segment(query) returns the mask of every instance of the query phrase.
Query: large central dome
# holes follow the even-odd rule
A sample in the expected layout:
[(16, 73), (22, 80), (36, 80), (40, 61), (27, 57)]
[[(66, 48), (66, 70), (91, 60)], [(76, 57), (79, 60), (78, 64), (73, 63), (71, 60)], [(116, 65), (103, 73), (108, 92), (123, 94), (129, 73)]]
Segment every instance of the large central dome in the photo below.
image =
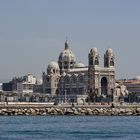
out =
[(75, 62), (76, 64), (76, 59), (74, 53), (69, 49), (69, 45), (67, 41), (65, 43), (65, 49), (61, 52), (59, 56), (58, 61), (60, 68), (61, 69), (69, 69), (74, 68)]

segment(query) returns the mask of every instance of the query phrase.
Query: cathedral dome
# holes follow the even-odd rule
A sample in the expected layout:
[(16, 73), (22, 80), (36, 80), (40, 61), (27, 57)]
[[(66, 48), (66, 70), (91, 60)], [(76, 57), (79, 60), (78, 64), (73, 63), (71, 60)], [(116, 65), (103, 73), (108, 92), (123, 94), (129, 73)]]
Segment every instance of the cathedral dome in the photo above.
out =
[(60, 53), (59, 57), (59, 61), (64, 61), (69, 62), (73, 61), (74, 63), (76, 60), (74, 53), (70, 50), (68, 49), (66, 50), (64, 50), (64, 51)]
[(68, 42), (66, 40), (65, 45), (65, 49), (61, 52), (59, 56), (59, 60), (57, 61), (59, 61), (62, 62), (60, 61), (67, 62), (75, 62), (76, 60), (76, 58), (74, 54), (69, 48)]
[(52, 69), (59, 70), (60, 69), (58, 63), (54, 61), (50, 62), (48, 65), (48, 69)]
[(78, 68), (82, 68), (86, 66), (82, 63), (80, 62), (76, 64), (75, 67)]

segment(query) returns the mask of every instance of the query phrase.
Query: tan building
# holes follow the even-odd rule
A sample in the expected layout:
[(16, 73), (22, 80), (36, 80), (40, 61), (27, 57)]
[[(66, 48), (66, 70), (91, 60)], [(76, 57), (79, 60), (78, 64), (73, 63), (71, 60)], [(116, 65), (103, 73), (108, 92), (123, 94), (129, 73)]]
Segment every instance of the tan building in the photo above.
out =
[(131, 99), (128, 99), (132, 102), (140, 102), (140, 76), (135, 77), (137, 78), (130, 79), (126, 79), (118, 80), (117, 82), (121, 85), (125, 85), (126, 86), (129, 93), (129, 98)]

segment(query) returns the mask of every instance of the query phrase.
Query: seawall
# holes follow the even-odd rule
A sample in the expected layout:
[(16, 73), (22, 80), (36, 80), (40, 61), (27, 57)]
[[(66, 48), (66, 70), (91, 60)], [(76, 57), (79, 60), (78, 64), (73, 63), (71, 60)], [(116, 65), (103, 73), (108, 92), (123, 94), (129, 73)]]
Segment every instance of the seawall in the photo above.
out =
[(112, 108), (111, 106), (92, 105), (74, 105), (76, 106), (68, 105), (64, 105), (60, 106), (50, 105), (40, 104), (42, 105), (32, 104), (21, 104), (23, 105), (17, 104), (19, 105), (0, 105), (0, 115), (4, 115), (7, 116), (7, 115), (11, 116), (16, 115), (14, 116), (21, 115), (26, 115), (24, 116), (33, 115), (33, 116), (40, 115), (46, 116), (49, 115), (91, 115), (108, 116), (132, 116), (132, 115), (136, 116), (140, 116), (140, 106), (116, 106)]

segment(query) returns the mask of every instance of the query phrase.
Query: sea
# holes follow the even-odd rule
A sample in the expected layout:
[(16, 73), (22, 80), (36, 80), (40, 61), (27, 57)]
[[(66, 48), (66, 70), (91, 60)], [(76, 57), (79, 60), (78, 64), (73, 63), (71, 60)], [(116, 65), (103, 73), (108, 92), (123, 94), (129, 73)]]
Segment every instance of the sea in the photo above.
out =
[(140, 117), (138, 116), (0, 116), (0, 140), (140, 140)]

